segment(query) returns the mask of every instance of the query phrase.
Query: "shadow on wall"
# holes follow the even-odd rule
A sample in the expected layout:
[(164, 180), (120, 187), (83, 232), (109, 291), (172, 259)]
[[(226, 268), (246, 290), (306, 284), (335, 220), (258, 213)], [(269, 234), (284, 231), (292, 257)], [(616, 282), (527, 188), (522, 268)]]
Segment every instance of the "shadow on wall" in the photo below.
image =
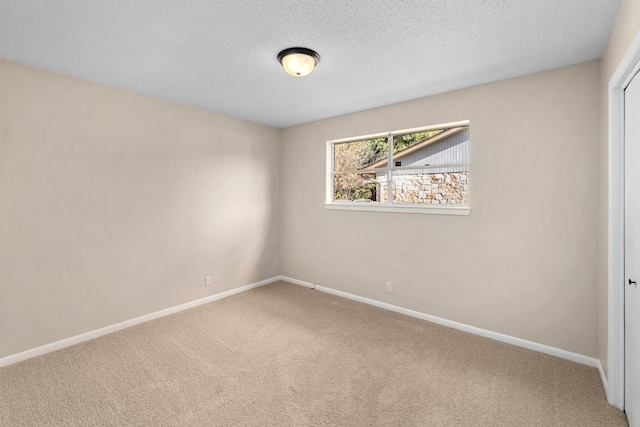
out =
[(211, 271), (213, 283), (230, 283), (234, 286), (241, 286), (256, 281), (264, 264), (265, 252), (269, 250), (268, 239), (273, 217), (270, 182), (270, 174), (265, 164), (254, 157), (238, 156), (229, 156), (225, 161), (228, 166), (221, 167), (213, 181), (213, 187), (219, 187), (212, 198), (204, 224), (208, 234), (212, 237), (210, 259)]

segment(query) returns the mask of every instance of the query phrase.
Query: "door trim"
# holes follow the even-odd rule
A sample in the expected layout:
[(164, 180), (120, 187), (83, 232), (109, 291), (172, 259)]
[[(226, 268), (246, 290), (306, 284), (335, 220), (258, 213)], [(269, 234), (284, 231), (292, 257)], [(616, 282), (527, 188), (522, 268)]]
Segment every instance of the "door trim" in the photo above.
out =
[(624, 266), (624, 102), (624, 90), (640, 69), (640, 32), (639, 30), (608, 84), (608, 103), (609, 107), (608, 122), (608, 284), (608, 333), (606, 394), (609, 404), (624, 410)]

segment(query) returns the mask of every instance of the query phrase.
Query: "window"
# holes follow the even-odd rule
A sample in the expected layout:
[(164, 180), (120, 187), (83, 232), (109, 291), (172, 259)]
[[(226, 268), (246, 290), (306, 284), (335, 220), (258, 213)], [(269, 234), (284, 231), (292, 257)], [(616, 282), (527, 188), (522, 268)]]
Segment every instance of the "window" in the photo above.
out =
[(327, 193), (326, 208), (343, 209), (401, 211), (454, 214), (469, 214), (469, 121), (440, 125), (331, 141), (327, 142)]

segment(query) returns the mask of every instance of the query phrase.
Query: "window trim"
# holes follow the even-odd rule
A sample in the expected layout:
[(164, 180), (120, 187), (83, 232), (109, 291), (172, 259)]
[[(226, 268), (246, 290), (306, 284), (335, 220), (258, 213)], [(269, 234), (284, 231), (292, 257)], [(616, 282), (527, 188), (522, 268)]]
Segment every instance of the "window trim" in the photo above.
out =
[(386, 212), (407, 213), (453, 215), (462, 216), (469, 216), (472, 209), (468, 206), (442, 205), (435, 205), (423, 206), (415, 204), (411, 205), (388, 205), (380, 203), (375, 204), (369, 204), (358, 202), (335, 202), (331, 203), (325, 203), (325, 209), (332, 210), (370, 211), (375, 212)]
[[(469, 204), (464, 206), (447, 205), (392, 204), (391, 199), (392, 191), (388, 191), (388, 197), (385, 202), (373, 203), (350, 201), (333, 201), (334, 170), (335, 166), (334, 162), (333, 147), (336, 144), (406, 134), (460, 126), (470, 126), (470, 120), (463, 120), (454, 122), (376, 133), (345, 138), (334, 139), (326, 141), (326, 167), (325, 171), (326, 177), (325, 209), (337, 210), (392, 212), (432, 214), (457, 215), (470, 215), (471, 209), (471, 195), (469, 199)], [(386, 173), (391, 174), (397, 168), (390, 165), (393, 160), (392, 151), (392, 144), (389, 144), (389, 160)], [(471, 165), (469, 160), (467, 166)], [(398, 167), (401, 169), (406, 167)]]

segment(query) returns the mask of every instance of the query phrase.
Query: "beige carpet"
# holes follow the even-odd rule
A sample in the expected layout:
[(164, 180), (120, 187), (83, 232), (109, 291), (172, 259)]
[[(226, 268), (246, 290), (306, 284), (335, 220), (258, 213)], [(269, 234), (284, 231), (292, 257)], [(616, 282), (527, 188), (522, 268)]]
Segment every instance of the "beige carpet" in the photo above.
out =
[(69, 348), (0, 369), (0, 426), (457, 426), (547, 426), (611, 427), (627, 425), (624, 414), (607, 404), (596, 369), (486, 339), (305, 288), (280, 282), (134, 327)]

